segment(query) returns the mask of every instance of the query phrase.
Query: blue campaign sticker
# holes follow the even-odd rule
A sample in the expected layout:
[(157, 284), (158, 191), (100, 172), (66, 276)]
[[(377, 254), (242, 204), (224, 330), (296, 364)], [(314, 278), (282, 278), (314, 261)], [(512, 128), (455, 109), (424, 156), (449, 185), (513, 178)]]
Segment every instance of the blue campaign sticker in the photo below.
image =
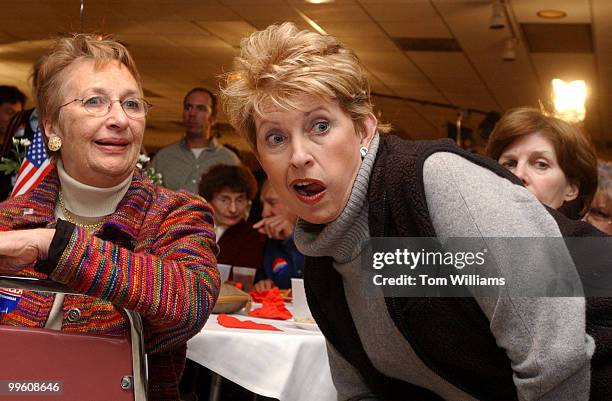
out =
[(9, 313), (13, 311), (16, 307), (21, 297), (23, 290), (19, 289), (8, 289), (0, 288), (0, 313)]

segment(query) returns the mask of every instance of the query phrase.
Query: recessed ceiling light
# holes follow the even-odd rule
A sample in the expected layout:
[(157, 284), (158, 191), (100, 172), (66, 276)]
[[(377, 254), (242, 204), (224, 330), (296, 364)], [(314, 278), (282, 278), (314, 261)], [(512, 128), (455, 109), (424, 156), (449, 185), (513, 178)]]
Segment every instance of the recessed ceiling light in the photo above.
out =
[(541, 10), (537, 12), (537, 16), (538, 16), (545, 19), (559, 19), (563, 18), (567, 16), (567, 13), (563, 11), (559, 10), (545, 9), (547, 10)]
[(335, 1), (336, 0), (304, 0), (308, 3), (314, 4), (318, 4), (331, 3)]

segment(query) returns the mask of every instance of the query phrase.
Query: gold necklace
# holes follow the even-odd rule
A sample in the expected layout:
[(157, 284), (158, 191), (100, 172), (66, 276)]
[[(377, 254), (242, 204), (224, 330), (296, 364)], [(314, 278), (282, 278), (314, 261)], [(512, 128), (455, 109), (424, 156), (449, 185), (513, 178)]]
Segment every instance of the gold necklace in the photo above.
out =
[(68, 210), (65, 205), (61, 191), (59, 191), (58, 198), (59, 204), (63, 214), (67, 221), (85, 229), (91, 232), (97, 231), (101, 227), (105, 220), (95, 223), (91, 224), (86, 224), (78, 223), (75, 218), (74, 214)]

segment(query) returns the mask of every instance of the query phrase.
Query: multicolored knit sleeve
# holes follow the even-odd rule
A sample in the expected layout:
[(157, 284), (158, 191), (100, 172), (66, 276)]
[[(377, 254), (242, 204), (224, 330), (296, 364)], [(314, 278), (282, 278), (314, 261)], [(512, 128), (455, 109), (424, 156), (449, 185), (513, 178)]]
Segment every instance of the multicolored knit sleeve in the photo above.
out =
[(110, 301), (116, 306), (136, 311), (144, 317), (146, 352), (153, 353), (170, 350), (184, 344), (203, 327), (215, 303), (220, 288), (220, 276), (216, 266), (216, 247), (211, 208), (202, 199), (185, 193), (175, 193), (167, 191), (157, 198), (146, 214), (133, 251), (92, 235), (79, 226), (75, 229), (68, 244), (51, 276), (53, 280), (63, 283), (80, 293)]

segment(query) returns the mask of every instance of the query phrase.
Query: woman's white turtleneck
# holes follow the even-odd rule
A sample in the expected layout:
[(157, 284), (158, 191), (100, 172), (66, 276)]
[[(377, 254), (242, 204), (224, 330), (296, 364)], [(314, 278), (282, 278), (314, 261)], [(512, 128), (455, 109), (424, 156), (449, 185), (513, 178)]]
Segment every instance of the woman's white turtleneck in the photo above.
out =
[[(79, 223), (84, 224), (89, 224), (98, 222), (104, 217), (113, 213), (121, 200), (125, 195), (133, 178), (133, 173), (118, 185), (107, 188), (101, 188), (87, 185), (76, 180), (64, 169), (63, 164), (60, 159), (57, 163), (57, 167), (60, 184), (60, 188), (66, 209), (72, 213)], [(58, 201), (55, 210), (55, 214), (56, 218), (65, 218)]]
[[(60, 188), (66, 209), (72, 213), (72, 217), (80, 224), (93, 224), (99, 222), (105, 217), (115, 212), (118, 205), (121, 200), (125, 195), (133, 178), (133, 173), (118, 185), (108, 188), (100, 188), (84, 184), (75, 179), (64, 169), (62, 161), (58, 159), (57, 164), (57, 168), (60, 184)], [(63, 318), (62, 307), (64, 298), (64, 294), (57, 294), (45, 326), (46, 328), (55, 329), (60, 329), (62, 324)], [(55, 217), (67, 220), (58, 201), (56, 202), (55, 211)]]

